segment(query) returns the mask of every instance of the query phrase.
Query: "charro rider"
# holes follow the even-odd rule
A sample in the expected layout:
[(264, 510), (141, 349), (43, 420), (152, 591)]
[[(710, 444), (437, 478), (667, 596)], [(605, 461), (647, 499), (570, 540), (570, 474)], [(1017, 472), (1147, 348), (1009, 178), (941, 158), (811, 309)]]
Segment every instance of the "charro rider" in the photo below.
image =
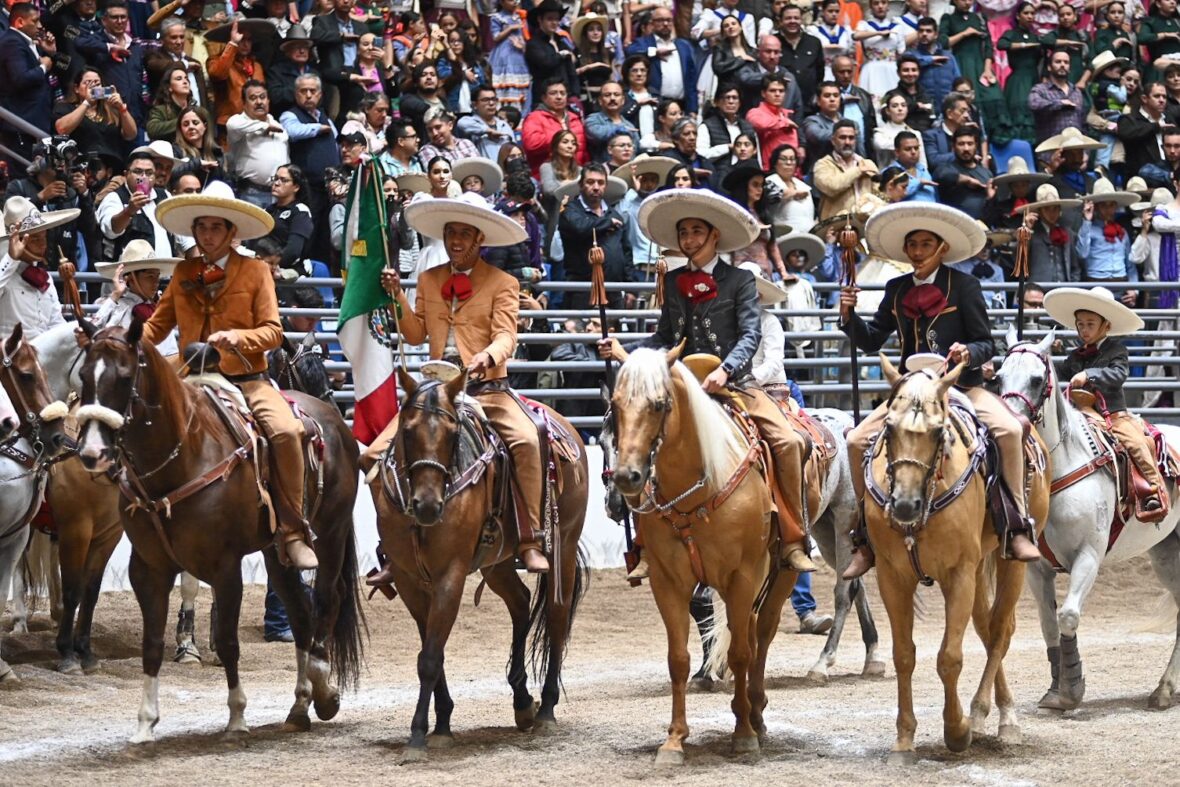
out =
[[(667, 349), (685, 341), (684, 354), (707, 354), (719, 357), (722, 363), (703, 380), (704, 389), (713, 395), (733, 385), (773, 455), (775, 471), (785, 508), (779, 517), (784, 566), (797, 572), (816, 570), (806, 551), (802, 497), (803, 466), (807, 449), (805, 440), (791, 427), (775, 402), (759, 387), (750, 370), (761, 340), (760, 309), (757, 284), (751, 272), (733, 267), (717, 255), (746, 247), (758, 236), (760, 229), (752, 216), (730, 200), (710, 192), (677, 190), (655, 193), (641, 204), (638, 221), (644, 233), (661, 249), (679, 249), (689, 264), (665, 274), (665, 299), (655, 333), (637, 346)], [(600, 354), (624, 361), (627, 354), (614, 338), (600, 341)]]
[[(14, 195), (4, 203), (2, 240), (7, 239), (7, 250), (0, 259), (0, 336), (7, 337), (18, 322), (22, 324), (25, 337), (30, 339), (64, 321), (60, 302), (47, 269), (48, 231), (76, 220), (81, 212), (77, 208), (41, 213), (29, 199)], [(65, 262), (58, 266), (60, 270), (73, 269), (72, 263)]]
[(1109, 416), (1110, 430), (1124, 447), (1149, 487), (1139, 502), (1138, 519), (1149, 522), (1161, 521), (1168, 515), (1169, 501), (1156, 459), (1153, 437), (1148, 433), (1142, 420), (1128, 411), (1123, 389), (1129, 370), (1128, 349), (1118, 336), (1134, 333), (1144, 327), (1143, 320), (1105, 288), (1097, 287), (1091, 290), (1076, 288), (1062, 288), (1051, 291), (1044, 296), (1044, 307), (1051, 317), (1065, 327), (1075, 327), (1082, 344), (1071, 352), (1058, 366), (1061, 379), (1067, 379), (1074, 390), (1085, 389), (1102, 395), (1100, 406)]
[[(155, 312), (159, 298), (159, 285), (161, 278), (170, 278), (175, 268), (182, 260), (178, 258), (157, 258), (152, 243), (142, 239), (134, 239), (127, 244), (117, 262), (96, 262), (97, 272), (114, 283), (111, 293), (98, 301), (98, 312), (91, 318), (96, 327), (117, 326), (127, 328), (135, 318), (146, 323)], [(177, 354), (176, 341), (171, 333), (156, 345), (165, 356)]]
[[(523, 229), (514, 219), (491, 210), (485, 199), (471, 192), (455, 199), (441, 198), (414, 202), (404, 210), (409, 227), (429, 238), (442, 241), (451, 263), (422, 271), (417, 281), (415, 306), (411, 307), (395, 269), (382, 272), (382, 286), (396, 299), (402, 336), (410, 345), (429, 341), (431, 359), (457, 360), (476, 380), (472, 392), (511, 454), (515, 476), (525, 509), (517, 512), (520, 558), (529, 573), (546, 573), (550, 568), (537, 537), (540, 531), (543, 476), (537, 427), (507, 387), (507, 360), (513, 357), (516, 348), (519, 285), (516, 279), (482, 260), (481, 247), (510, 246), (528, 239)], [(396, 417), (367, 449), (361, 464), (367, 473), (385, 454), (399, 426)], [(370, 580), (370, 584), (382, 584), (387, 577), (380, 575)]]
[(317, 568), (318, 562), (313, 549), (304, 504), (303, 426), (279, 391), (268, 381), (266, 353), (281, 345), (282, 333), (275, 288), (267, 263), (238, 253), (233, 242), (264, 237), (274, 226), (267, 212), (235, 197), (229, 185), (213, 180), (202, 193), (176, 196), (162, 201), (155, 212), (159, 223), (172, 234), (193, 236), (201, 255), (179, 263), (164, 294), (144, 328), (144, 338), (159, 346), (178, 327), (181, 346), (202, 341), (221, 351), (220, 372), (240, 388), (255, 419), (268, 440), (271, 453), (271, 493), (275, 500), (279, 531), (276, 538), (280, 559), (302, 570)]
[[(1023, 521), (1008, 531), (1008, 557), (1023, 561), (1035, 561), (1041, 555), (1032, 541), (1033, 523), (1027, 513), (1021, 423), (998, 397), (983, 388), (981, 365), (993, 357), (994, 343), (978, 279), (942, 265), (944, 260), (957, 261), (972, 258), (985, 245), (985, 234), (971, 217), (955, 208), (933, 203), (902, 203), (875, 211), (865, 229), (870, 250), (885, 257), (910, 260), (914, 272), (890, 280), (875, 315), (867, 322), (856, 311), (858, 287), (844, 287), (840, 297), (841, 329), (865, 352), (877, 352), (896, 331), (900, 337), (902, 368), (910, 357), (921, 352), (943, 355), (951, 365), (968, 362), (957, 384), (999, 447), (1002, 475)], [(863, 458), (872, 437), (881, 430), (888, 405), (882, 404), (847, 435), (852, 477), (858, 500), (864, 496)], [(874, 565), (874, 557), (865, 528), (863, 511), (852, 539), (856, 548), (852, 562), (843, 574), (846, 580), (860, 576)]]

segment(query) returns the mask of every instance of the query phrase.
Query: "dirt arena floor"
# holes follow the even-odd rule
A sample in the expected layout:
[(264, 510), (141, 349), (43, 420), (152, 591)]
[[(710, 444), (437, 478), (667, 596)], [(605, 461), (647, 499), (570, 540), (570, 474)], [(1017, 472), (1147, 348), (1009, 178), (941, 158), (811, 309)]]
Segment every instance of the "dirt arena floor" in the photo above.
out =
[[(683, 769), (655, 770), (652, 763), (670, 715), (663, 629), (647, 588), (629, 589), (618, 571), (596, 572), (575, 629), (565, 674), (566, 696), (558, 709), (559, 733), (543, 738), (515, 731), (504, 668), (508, 644), (506, 612), (491, 593), (474, 609), (471, 585), (448, 651), (448, 678), (456, 701), (453, 748), (433, 750), (427, 763), (398, 766), (415, 702), (417, 637), (402, 603), (377, 599), (365, 605), (371, 634), (363, 685), (331, 723), (314, 722), (311, 733), (289, 735), (278, 730), (293, 697), (294, 655), (290, 645), (264, 643), (261, 630), (262, 589), (253, 585), (246, 597), (242, 673), (252, 734), (230, 741), (220, 734), (227, 717), (225, 681), (219, 668), (164, 665), (156, 743), (138, 748), (124, 742), (134, 730), (141, 683), (138, 654), (139, 614), (131, 593), (104, 594), (97, 613), (95, 649), (105, 661), (99, 674), (71, 678), (53, 672), (53, 636), (43, 612), (28, 635), (4, 638), (4, 652), (23, 682), (0, 686), (0, 784), (483, 784), (605, 784), (637, 780), (715, 785), (754, 782), (841, 784), (1180, 784), (1180, 708), (1161, 713), (1145, 710), (1171, 649), (1171, 634), (1147, 633), (1144, 628), (1162, 592), (1146, 561), (1140, 559), (1101, 576), (1087, 608), (1079, 638), (1089, 686), (1084, 706), (1064, 716), (1039, 714), (1034, 706), (1048, 684), (1048, 669), (1033, 602), (1026, 594), (1007, 668), (1018, 702), (1024, 742), (1012, 747), (998, 742), (994, 710), (987, 734), (962, 755), (949, 755), (941, 741), (942, 692), (933, 663), (942, 631), (940, 597), (928, 591), (929, 617), (919, 625), (915, 686), (920, 762), (905, 769), (884, 764), (894, 731), (895, 687), (891, 662), (886, 679), (861, 679), (863, 653), (857, 625), (850, 623), (832, 681), (817, 686), (804, 678), (824, 639), (795, 633), (795, 616), (789, 616), (770, 656), (769, 742), (759, 755), (731, 755), (729, 695), (722, 692), (690, 695), (688, 763)], [(960, 697), (968, 704), (984, 662), (978, 642), (971, 633)], [(888, 623), (869, 579), (886, 660), (890, 659)], [(815, 577), (820, 609), (830, 609), (831, 571)], [(208, 592), (199, 603), (200, 627), (207, 630)]]

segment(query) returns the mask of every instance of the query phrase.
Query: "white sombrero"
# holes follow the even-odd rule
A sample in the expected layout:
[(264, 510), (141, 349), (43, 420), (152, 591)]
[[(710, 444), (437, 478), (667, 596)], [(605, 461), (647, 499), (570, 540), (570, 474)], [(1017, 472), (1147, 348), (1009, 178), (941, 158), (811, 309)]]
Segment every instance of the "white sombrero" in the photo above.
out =
[(1021, 207), (1017, 211), (1036, 211), (1048, 207), (1060, 207), (1064, 209), (1079, 207), (1083, 204), (1080, 199), (1061, 199), (1056, 187), (1051, 184), (1043, 184), (1037, 188), (1035, 201)]
[(1092, 192), (1081, 197), (1082, 201), (1095, 203), (1114, 202), (1124, 208), (1139, 202), (1139, 195), (1128, 191), (1116, 191), (1112, 182), (1105, 178), (1100, 178), (1094, 183)]
[(756, 262), (748, 261), (740, 264), (737, 268), (751, 272), (755, 278), (760, 304), (764, 306), (772, 306), (781, 302), (787, 298), (787, 293), (782, 286), (765, 278), (762, 268)]
[(906, 372), (916, 372), (926, 370), (939, 374), (947, 363), (947, 358), (936, 353), (916, 353), (911, 355), (906, 359), (905, 368)]
[(145, 270), (159, 270), (162, 277), (170, 277), (176, 265), (183, 261), (179, 258), (160, 258), (155, 256), (155, 249), (151, 243), (143, 239), (137, 239), (129, 242), (123, 251), (118, 262), (97, 262), (95, 266), (97, 272), (108, 279), (114, 279), (118, 267), (122, 265), (124, 274)]
[(776, 243), (782, 256), (785, 260), (791, 251), (801, 251), (805, 253), (809, 264), (814, 265), (819, 264), (824, 258), (826, 251), (826, 247), (822, 240), (811, 233), (801, 232), (791, 232), (777, 236)]
[(431, 191), (431, 185), (429, 179), (425, 174), (419, 173), (406, 173), (395, 177), (399, 191), (406, 191), (414, 194), (423, 193), (429, 194)]
[(1113, 51), (1108, 49), (1101, 52), (1092, 59), (1091, 66), (1094, 75), (1099, 75), (1108, 68), (1116, 65), (1124, 67), (1130, 64), (1130, 60), (1126, 58), (1117, 56)]
[(634, 187), (632, 168), (634, 168), (634, 178), (646, 174), (654, 174), (658, 176), (659, 185), (663, 185), (671, 171), (680, 165), (680, 161), (664, 156), (651, 156), (644, 154), (615, 169), (611, 176), (620, 179), (630, 187)]
[(985, 234), (973, 218), (961, 210), (943, 204), (904, 202), (887, 206), (873, 213), (866, 224), (865, 236), (871, 252), (894, 260), (910, 261), (905, 252), (905, 237), (915, 230), (926, 230), (937, 236), (948, 245), (948, 249), (944, 256), (945, 262), (957, 262), (974, 257), (986, 244)]
[(410, 227), (425, 236), (439, 240), (443, 239), (446, 225), (450, 223), (466, 224), (477, 228), (484, 235), (483, 246), (488, 247), (510, 246), (527, 240), (527, 233), (515, 220), (492, 209), (485, 198), (477, 194), (469, 192), (455, 198), (417, 199), (405, 208), (404, 214)]
[(1146, 199), (1151, 195), (1153, 190), (1149, 187), (1144, 179), (1139, 176), (1133, 176), (1127, 180), (1123, 190), (1133, 192)]
[(580, 42), (586, 27), (590, 24), (596, 23), (602, 26), (605, 35), (606, 31), (610, 30), (610, 20), (607, 16), (590, 13), (580, 17), (574, 21), (571, 30), (571, 37), (576, 47)]
[(236, 239), (241, 240), (256, 239), (267, 235), (274, 229), (274, 220), (266, 211), (248, 202), (236, 198), (230, 186), (219, 180), (211, 180), (200, 194), (186, 194), (170, 197), (160, 202), (156, 209), (156, 221), (168, 231), (176, 235), (191, 236), (193, 222), (200, 217), (215, 217), (224, 219), (236, 228)]
[(1104, 287), (1098, 287), (1091, 289), (1065, 287), (1052, 290), (1044, 295), (1043, 307), (1051, 318), (1067, 328), (1072, 328), (1075, 323), (1075, 313), (1080, 310), (1090, 311), (1098, 314), (1111, 323), (1110, 335), (1123, 335), (1135, 333), (1144, 327), (1144, 321), (1132, 310), (1117, 300), (1110, 291)]
[(1034, 186), (1048, 182), (1051, 178), (1050, 174), (1030, 171), (1028, 164), (1021, 156), (1015, 156), (1008, 160), (1008, 168), (1006, 173), (995, 177), (991, 181), (998, 190), (1016, 181), (1026, 181)]
[[(1136, 202), (1129, 207), (1130, 211), (1140, 214), (1144, 211), (1160, 206), (1165, 205), (1172, 201), (1174, 195), (1167, 189), (1161, 187), (1151, 191), (1149, 201)], [(1133, 226), (1138, 227), (1142, 227), (1142, 221), (1140, 217), (1136, 216), (1132, 221)]]
[(1078, 128), (1070, 126), (1064, 129), (1061, 133), (1051, 136), (1039, 144), (1035, 149), (1036, 153), (1050, 152), (1056, 150), (1098, 150), (1104, 148), (1104, 144), (1084, 135)]
[(494, 195), (500, 191), (503, 183), (503, 171), (495, 161), (481, 157), (473, 157), (460, 160), (452, 166), (452, 180), (461, 184), (464, 179), (472, 175), (478, 176), (483, 181), (483, 191), (485, 195)]
[(694, 189), (672, 189), (652, 194), (641, 203), (638, 214), (639, 225), (647, 238), (660, 247), (679, 250), (678, 225), (681, 220), (691, 218), (702, 220), (720, 232), (717, 251), (723, 253), (747, 247), (759, 236), (760, 225), (753, 215), (729, 199), (713, 192)]
[(178, 157), (176, 149), (173, 144), (165, 140), (154, 140), (150, 144), (139, 146), (132, 150), (132, 154), (139, 154), (143, 153), (149, 155), (155, 159), (164, 159), (172, 162), (173, 164), (187, 162), (188, 157)]
[(3, 216), (3, 226), (0, 230), (0, 239), (7, 239), (14, 233), (36, 233), (46, 231), (71, 222), (77, 219), (81, 213), (80, 209), (73, 208), (42, 213), (33, 202), (22, 196), (12, 196), (4, 203)]
[[(613, 175), (608, 177), (604, 197), (605, 201), (609, 203), (616, 203), (625, 196), (629, 188), (627, 182)], [(580, 181), (576, 179), (564, 183), (553, 192), (559, 204), (567, 196), (572, 201), (580, 195)]]

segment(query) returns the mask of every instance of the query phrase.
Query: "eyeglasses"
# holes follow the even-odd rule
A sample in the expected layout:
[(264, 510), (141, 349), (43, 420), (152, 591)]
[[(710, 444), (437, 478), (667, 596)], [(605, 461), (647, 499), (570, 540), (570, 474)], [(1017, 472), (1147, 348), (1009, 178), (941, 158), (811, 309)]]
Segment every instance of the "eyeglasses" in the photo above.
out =
[(154, 177), (155, 173), (155, 169), (146, 169), (138, 168), (129, 170), (130, 174), (143, 177)]

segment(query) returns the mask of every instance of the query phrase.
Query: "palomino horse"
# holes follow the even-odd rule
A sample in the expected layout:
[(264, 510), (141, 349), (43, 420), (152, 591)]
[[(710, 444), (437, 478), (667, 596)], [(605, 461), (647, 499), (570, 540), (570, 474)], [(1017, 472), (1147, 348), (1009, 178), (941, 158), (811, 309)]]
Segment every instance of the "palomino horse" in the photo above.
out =
[[(2, 610), (17, 566), (29, 540), (30, 522), (38, 510), (43, 496), (45, 465), (65, 449), (67, 441), (63, 428), (64, 404), (53, 399), (34, 349), (24, 340), (22, 326), (18, 323), (11, 335), (0, 344), (0, 435), (0, 513), (0, 610)], [(17, 680), (16, 674), (0, 657), (0, 682)]]
[[(940, 377), (925, 370), (901, 376), (884, 355), (880, 356), (884, 376), (892, 385), (884, 427), (867, 455), (865, 512), (870, 538), (876, 553), (879, 590), (890, 619), (898, 684), (897, 738), (889, 760), (899, 764), (915, 762), (914, 737), (917, 724), (913, 708), (912, 677), (916, 659), (913, 639), (914, 595), (920, 578), (926, 584), (939, 583), (945, 600), (946, 631), (936, 664), (944, 686), (944, 741), (952, 752), (967, 750), (975, 733), (981, 733), (990, 708), (992, 687), (1000, 714), (1000, 738), (1007, 742), (1019, 742), (1019, 727), (1002, 663), (1015, 629), (1015, 611), (1025, 576), (1024, 563), (992, 559), (999, 545), (987, 506), (985, 439), (962, 417), (952, 411), (948, 395), (965, 366), (965, 362)], [(962, 644), (968, 621), (972, 620), (987, 652), (987, 662), (971, 707), (971, 720), (964, 716), (957, 691), (963, 661)], [(1045, 473), (1033, 473), (1029, 496), (1029, 513), (1041, 525), (1048, 509), (1048, 482)], [(995, 570), (995, 600), (989, 603), (988, 581)]]
[(309, 730), (309, 700), (322, 720), (330, 719), (339, 711), (339, 691), (329, 683), (330, 665), (341, 685), (354, 684), (359, 668), (361, 648), (356, 559), (352, 519), (358, 474), (355, 441), (336, 409), (304, 394), (290, 394), (299, 407), (319, 423), (324, 442), (322, 476), (307, 496), (319, 565), (313, 594), (306, 592), (298, 569), (280, 564), (261, 491), (261, 472), (252, 462), (249, 438), (235, 438), (206, 391), (183, 382), (153, 346), (141, 341), (142, 325), (98, 330), (84, 322), (86, 350), (82, 371), (79, 455), (86, 469), (102, 472), (117, 464), (124, 498), (123, 525), (132, 545), (129, 576), (142, 612), (144, 688), (134, 743), (152, 741), (159, 718), (158, 689), (169, 593), (182, 569), (211, 585), (220, 605), (217, 649), (226, 670), (230, 713), (227, 732), (248, 732), (244, 717), (246, 698), (238, 674), (239, 648), (237, 632), (242, 596), (241, 557), (263, 549), (267, 571), (288, 612), (296, 642), (296, 699), (287, 718), (286, 730)]
[[(394, 585), (417, 623), (422, 645), (417, 662), (420, 689), (409, 741), (402, 757), (407, 761), (425, 760), (428, 744), (442, 748), (454, 742), (449, 721), (454, 705), (447, 686), (444, 665), (445, 646), (457, 616), (467, 575), (479, 569), (487, 586), (505, 601), (514, 627), (508, 673), (517, 728), (546, 734), (556, 729), (554, 710), (559, 700), (562, 663), (577, 607), (589, 579), (578, 546), (586, 511), (588, 476), (585, 452), (575, 430), (561, 416), (546, 408), (547, 417), (570, 434), (578, 449), (577, 459), (553, 456), (556, 509), (542, 515), (549, 521), (552, 575), (540, 574), (530, 613), (530, 593), (515, 570), (516, 528), (502, 521), (511, 516), (499, 492), (507, 470), (493, 444), (483, 445), (468, 439), (480, 430), (475, 415), (465, 408), (462, 392), (467, 375), (460, 374), (446, 384), (432, 379), (419, 383), (399, 368), (399, 383), (405, 395), (396, 436), (371, 483), (382, 546), (391, 561)], [(527, 687), (525, 651), (531, 628), (533, 671), (545, 673), (541, 704), (537, 709)], [(436, 718), (434, 730), (427, 736), (430, 701), (433, 694)]]
[[(1050, 447), (1055, 480), (1043, 542), (1069, 574), (1069, 590), (1059, 610), (1057, 604), (1054, 567), (1045, 559), (1033, 566), (1035, 595), (1051, 668), (1052, 683), (1039, 706), (1061, 711), (1076, 708), (1083, 698), (1085, 684), (1077, 638), (1083, 605), (1103, 564), (1118, 563), (1147, 552), (1157, 576), (1180, 604), (1180, 500), (1174, 478), (1167, 483), (1172, 506), (1167, 518), (1159, 524), (1144, 524), (1131, 516), (1120, 532), (1112, 530), (1121, 501), (1106, 449), (1095, 442), (1083, 414), (1068, 402), (1061, 391), (1051, 357), (1053, 332), (1039, 342), (1017, 343), (1014, 332), (1009, 332), (1009, 351), (998, 375), (1005, 400), (1011, 408), (1029, 417)], [(1169, 663), (1149, 700), (1150, 708), (1169, 708), (1180, 685), (1180, 623), (1178, 619), (1177, 638)], [(1180, 446), (1180, 428), (1163, 424), (1157, 427), (1170, 445)]]
[[(766, 653), (777, 629), (780, 608), (795, 580), (794, 572), (771, 573), (773, 545), (771, 515), (774, 509), (771, 491), (758, 467), (762, 452), (762, 441), (748, 442), (722, 408), (707, 395), (685, 366), (677, 362), (679, 347), (665, 353), (647, 348), (634, 351), (620, 369), (612, 402), (617, 424), (617, 452), (612, 479), (635, 513), (651, 572), (651, 587), (667, 632), (669, 669), (672, 685), (672, 720), (666, 740), (657, 753), (656, 764), (681, 764), (684, 760), (683, 744), (689, 734), (685, 700), (690, 664), (688, 651), (689, 605), (698, 582), (714, 587), (726, 604), (731, 635), (727, 661), (734, 676), (733, 710), (736, 720), (732, 741), (735, 752), (757, 752), (765, 727), (762, 714), (766, 703), (764, 679)], [(770, 576), (773, 581), (771, 591), (755, 618), (755, 600)]]

